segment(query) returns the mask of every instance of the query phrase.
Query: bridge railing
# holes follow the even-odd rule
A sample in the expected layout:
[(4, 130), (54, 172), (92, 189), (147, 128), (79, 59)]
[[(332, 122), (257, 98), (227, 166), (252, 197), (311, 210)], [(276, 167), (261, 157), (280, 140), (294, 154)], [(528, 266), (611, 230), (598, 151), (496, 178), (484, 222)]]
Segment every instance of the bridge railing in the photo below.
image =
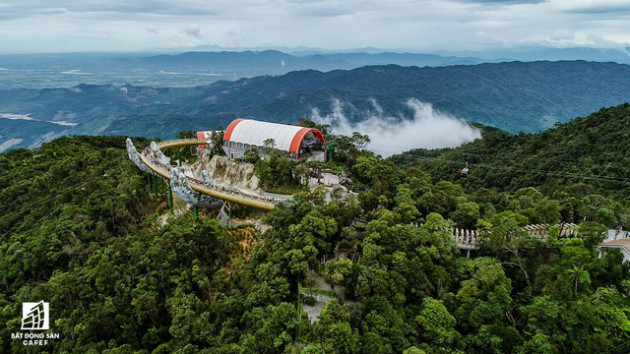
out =
[[(477, 230), (473, 230), (454, 228), (452, 237), (454, 242), (461, 248), (477, 247), (479, 241), (479, 233)], [(523, 227), (521, 229), (531, 236), (541, 239), (546, 239), (549, 233), (550, 224), (531, 224)], [(558, 224), (559, 230), (559, 236), (575, 236), (577, 232), (576, 231), (577, 224), (569, 223)]]
[(460, 244), (471, 245), (475, 245), (478, 243), (478, 239), (479, 233), (475, 230), (471, 230), (455, 228), (453, 234), (453, 239), (456, 243)]
[(203, 145), (207, 144), (207, 140), (197, 139), (187, 138), (189, 139), (179, 139), (164, 141), (156, 143), (158, 147), (163, 148), (168, 148), (180, 146), (193, 145)]

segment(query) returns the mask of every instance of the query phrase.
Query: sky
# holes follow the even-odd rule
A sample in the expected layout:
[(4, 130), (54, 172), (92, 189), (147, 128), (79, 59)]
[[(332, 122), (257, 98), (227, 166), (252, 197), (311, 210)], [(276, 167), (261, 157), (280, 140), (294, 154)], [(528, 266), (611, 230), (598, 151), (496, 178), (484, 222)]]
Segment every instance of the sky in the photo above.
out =
[(623, 48), (630, 44), (630, 2), (626, 0), (404, 0), (106, 0), (0, 0), (0, 54), (21, 53), (141, 51), (214, 45), (229, 48), (270, 48), (303, 46), (336, 50), (367, 47), (424, 52), (436, 50), (481, 50), (489, 48), (510, 48), (525, 46)]

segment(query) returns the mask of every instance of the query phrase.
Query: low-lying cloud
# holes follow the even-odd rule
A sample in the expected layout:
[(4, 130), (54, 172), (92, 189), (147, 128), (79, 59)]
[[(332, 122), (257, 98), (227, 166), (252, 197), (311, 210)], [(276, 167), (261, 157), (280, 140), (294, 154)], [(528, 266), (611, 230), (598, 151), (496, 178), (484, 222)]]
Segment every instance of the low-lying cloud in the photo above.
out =
[(343, 103), (337, 99), (333, 100), (332, 113), (322, 116), (317, 108), (313, 109), (311, 119), (319, 124), (330, 124), (333, 134), (344, 135), (351, 135), (354, 131), (369, 136), (371, 142), (366, 148), (385, 157), (416, 148), (434, 149), (439, 148), (456, 147), (482, 137), (480, 131), (466, 122), (448, 114), (435, 110), (431, 104), (411, 98), (405, 104), (414, 111), (413, 117), (396, 117), (386, 114), (376, 101), (373, 101), (374, 111), (366, 112), (366, 120), (354, 123), (349, 121), (343, 112)]
[(184, 33), (189, 36), (199, 39), (201, 38), (200, 32), (201, 30), (200, 26), (196, 24), (191, 24), (182, 29), (183, 33)]

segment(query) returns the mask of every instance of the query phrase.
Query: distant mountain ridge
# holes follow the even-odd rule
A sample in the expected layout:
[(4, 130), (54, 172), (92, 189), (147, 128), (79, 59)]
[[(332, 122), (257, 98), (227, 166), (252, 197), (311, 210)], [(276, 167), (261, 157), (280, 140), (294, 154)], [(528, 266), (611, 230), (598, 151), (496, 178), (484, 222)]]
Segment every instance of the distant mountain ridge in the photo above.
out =
[(581, 60), (630, 64), (630, 49), (521, 47), (492, 49), (484, 51), (464, 51), (456, 52), (438, 51), (430, 53), (399, 51), (386, 51), (376, 48), (364, 48), (334, 51), (312, 48), (284, 48), (280, 51), (264, 48), (251, 49), (235, 48), (230, 49), (213, 46), (163, 50), (158, 53), (57, 53), (0, 55), (0, 69), (3, 84), (0, 89), (40, 88), (70, 88), (83, 83), (94, 85), (125, 85), (160, 87), (190, 87), (208, 85), (218, 81), (269, 75), (282, 75), (292, 71), (307, 70), (329, 71), (336, 70), (352, 70), (363, 66), (386, 65), (433, 67), (519, 61), (562, 60)]
[(373, 54), (360, 52), (352, 53), (323, 53), (299, 56), (289, 54), (275, 50), (265, 50), (263, 51), (227, 51), (213, 52), (191, 51), (173, 55), (164, 55), (150, 56), (137, 59), (139, 63), (160, 66), (190, 66), (199, 67), (204, 66), (217, 70), (248, 70), (260, 72), (265, 71), (269, 74), (283, 74), (290, 71), (311, 69), (325, 71), (341, 69), (347, 70), (369, 65), (387, 65), (391, 64), (405, 66), (416, 66), (421, 67), (430, 66), (467, 65), (477, 64), (488, 61), (479, 58), (469, 57), (464, 58), (452, 56), (447, 57), (433, 54), (403, 53), (387, 52)]
[(264, 72), (271, 74), (285, 73), (289, 71), (311, 69), (326, 70), (354, 68), (353, 65), (342, 60), (336, 60), (328, 59), (326, 56), (316, 55), (304, 57), (298, 57), (278, 51), (272, 50), (259, 51), (261, 52), (254, 51), (232, 52), (228, 51), (216, 52), (186, 52), (175, 55), (162, 55), (139, 58), (138, 61), (144, 64), (158, 65), (197, 66), (205, 66), (211, 69), (220, 70), (248, 70)]
[(0, 90), (0, 113), (23, 114), (44, 121), (59, 121), (78, 123), (77, 127), (59, 126), (34, 126), (33, 122), (13, 120), (11, 130), (0, 125), (0, 145), (11, 139), (23, 139), (11, 147), (36, 146), (42, 137), (62, 134), (133, 135), (168, 138), (175, 136), (178, 131), (190, 129), (213, 129), (221, 125), (225, 126), (237, 116), (279, 122), (292, 123), (302, 117), (310, 117), (315, 109), (325, 116), (333, 111), (333, 100), (339, 100), (344, 115), (353, 123), (376, 114), (393, 117), (411, 117), (413, 113), (405, 104), (410, 97), (433, 104), (435, 108), (465, 120), (496, 127), (509, 132), (537, 132), (606, 106), (611, 106), (630, 101), (630, 65), (576, 61), (507, 63), (434, 67), (367, 66), (351, 70), (335, 70), (325, 73), (313, 70), (296, 71), (280, 76), (262, 76), (231, 81), (220, 81), (210, 85), (184, 88), (162, 88), (103, 85), (81, 85), (68, 89), (35, 89)]
[(605, 62), (613, 62), (625, 64), (630, 64), (630, 47), (622, 48), (603, 48), (581, 47), (557, 48), (549, 47), (531, 46), (533, 47), (509, 48), (511, 49), (502, 48), (490, 49), (483, 51), (457, 51), (453, 52), (447, 51), (438, 51), (434, 53), (443, 56), (490, 58), (492, 62), (501, 61), (539, 61), (546, 60), (550, 61), (569, 60), (579, 60)]
[(221, 80), (232, 80), (268, 75), (282, 75), (292, 71), (307, 70), (329, 71), (336, 70), (349, 70), (368, 65), (381, 65), (394, 64), (404, 66), (440, 66), (466, 64), (475, 64), (494, 61), (469, 57), (465, 58), (427, 54), (380, 52), (376, 53), (355, 52), (347, 53), (312, 53), (290, 54), (276, 50), (264, 50), (256, 51), (188, 51), (183, 53), (150, 55), (149, 53), (64, 53), (40, 54), (0, 55), (0, 71), (3, 85), (0, 90), (27, 88), (32, 89), (55, 88), (70, 88), (80, 84), (103, 85), (120, 85), (129, 84), (137, 86), (166, 87), (190, 87), (208, 85)]

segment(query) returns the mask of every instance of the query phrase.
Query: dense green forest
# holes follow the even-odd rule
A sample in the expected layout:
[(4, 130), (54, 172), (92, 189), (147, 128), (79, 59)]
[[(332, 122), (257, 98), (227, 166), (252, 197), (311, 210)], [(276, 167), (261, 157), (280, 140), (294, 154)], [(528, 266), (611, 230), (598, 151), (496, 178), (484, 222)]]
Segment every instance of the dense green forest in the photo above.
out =
[[(600, 134), (614, 139), (628, 133), (629, 105), (604, 110), (541, 134), (512, 136), (488, 129), (483, 139), (458, 149), (434, 152), (416, 151), (386, 160), (358, 148), (360, 143), (350, 137), (329, 137), (336, 139), (335, 164), (351, 172), (357, 194), (325, 203), (323, 189), (297, 193), (292, 201), (279, 206), (264, 217), (270, 228), (263, 233), (247, 227), (226, 229), (210, 218), (194, 219), (191, 213), (163, 219), (166, 195), (163, 183), (157, 195), (151, 194), (146, 177), (127, 159), (123, 137), (78, 137), (58, 139), (33, 151), (22, 149), (0, 154), (0, 324), (0, 352), (26, 351), (19, 340), (10, 340), (10, 334), (19, 330), (21, 302), (44, 299), (51, 303), (51, 328), (62, 336), (46, 348), (51, 352), (228, 353), (575, 353), (628, 352), (630, 348), (630, 275), (620, 252), (612, 249), (600, 257), (598, 247), (610, 223), (620, 222), (626, 210), (624, 185), (601, 180), (562, 180), (560, 175), (519, 173), (516, 168), (542, 169), (543, 159), (577, 160), (583, 173), (622, 179), (627, 157), (622, 144), (609, 143), (610, 150), (598, 145)], [(583, 216), (580, 208), (598, 208), (579, 227), (577, 237), (561, 237), (553, 227), (547, 240), (538, 240), (521, 231), (520, 226), (533, 222), (556, 222)], [(312, 325), (301, 309), (315, 300), (302, 289), (313, 289), (322, 281), (334, 285), (330, 301)], [(453, 225), (480, 229), (482, 243), (470, 259), (461, 254), (451, 238)], [(511, 169), (480, 169), (481, 163), (492, 165), (490, 155), (512, 156)], [(467, 180), (458, 178), (460, 166), (435, 159), (459, 161), (471, 161), (471, 175)], [(555, 164), (547, 168), (557, 171), (573, 166)], [(571, 142), (578, 139), (576, 150), (568, 150)]]
[[(630, 139), (630, 103), (604, 109), (588, 116), (563, 124), (557, 124), (555, 128), (536, 134), (525, 134), (511, 135), (496, 129), (484, 128), (483, 138), (456, 149), (428, 150), (413, 150), (390, 158), (399, 166), (419, 168), (436, 180), (455, 182), (479, 204), (488, 206), (501, 204), (520, 203), (520, 210), (543, 205), (559, 210), (560, 215), (549, 210), (545, 212), (552, 220), (539, 220), (548, 222), (565, 221), (595, 220), (610, 227), (630, 224), (630, 158), (628, 146)], [(470, 167), (470, 176), (464, 180), (460, 179), (459, 172), (467, 162)]]

